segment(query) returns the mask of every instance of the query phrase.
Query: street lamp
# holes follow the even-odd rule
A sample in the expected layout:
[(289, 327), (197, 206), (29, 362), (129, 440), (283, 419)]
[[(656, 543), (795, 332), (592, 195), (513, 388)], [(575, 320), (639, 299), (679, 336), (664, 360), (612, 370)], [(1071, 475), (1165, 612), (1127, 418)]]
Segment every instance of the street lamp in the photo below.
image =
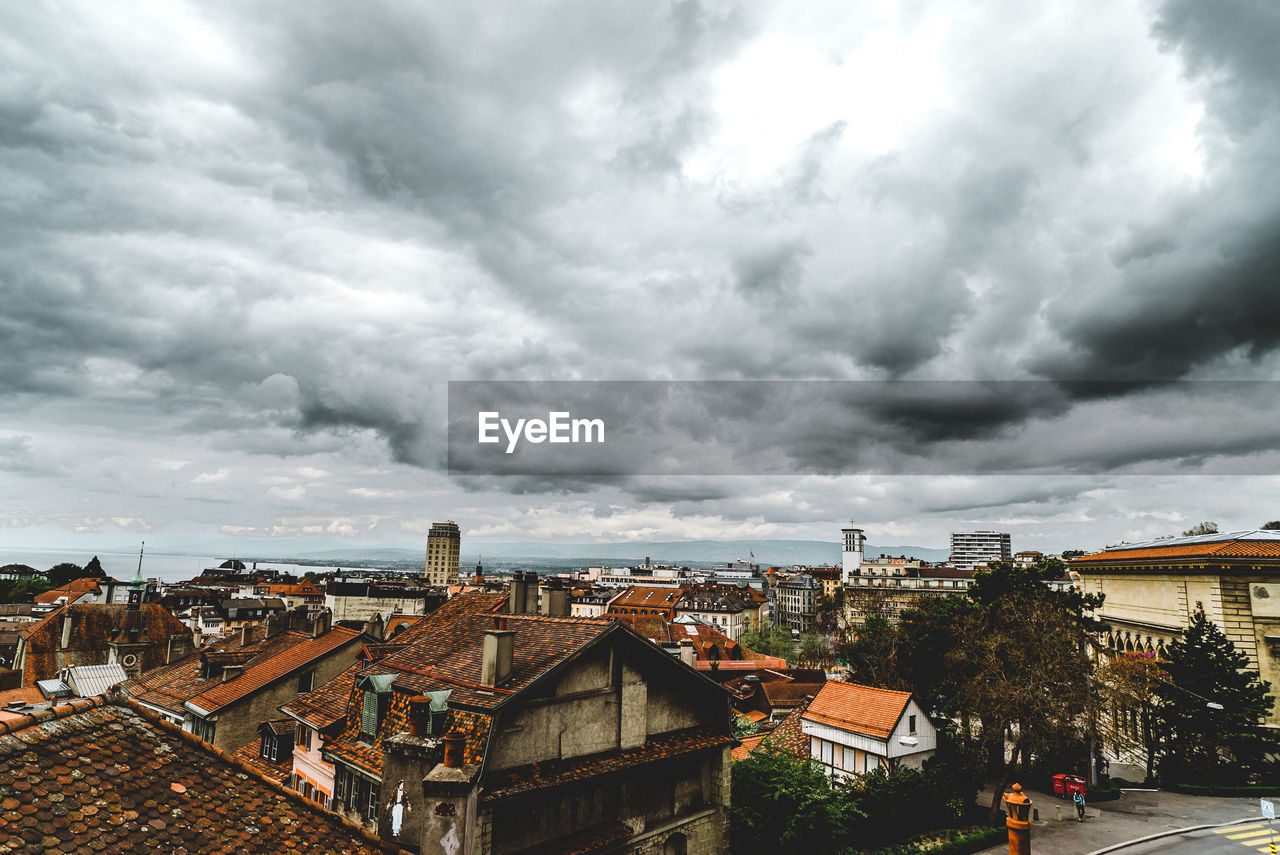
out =
[(1029, 819), (1033, 803), (1031, 799), (1024, 795), (1020, 784), (1014, 783), (1011, 793), (1004, 794), (1003, 799), (1007, 814), (1006, 825), (1008, 833), (1009, 855), (1030, 855), (1030, 823)]

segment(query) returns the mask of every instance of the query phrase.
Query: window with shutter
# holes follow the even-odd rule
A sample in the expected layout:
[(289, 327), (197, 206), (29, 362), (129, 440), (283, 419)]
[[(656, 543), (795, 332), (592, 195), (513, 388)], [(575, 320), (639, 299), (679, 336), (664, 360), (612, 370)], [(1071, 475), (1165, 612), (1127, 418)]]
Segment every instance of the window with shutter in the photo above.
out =
[(378, 721), (378, 696), (376, 691), (366, 689), (363, 693), (363, 700), (361, 726), (362, 733), (372, 737), (376, 732)]

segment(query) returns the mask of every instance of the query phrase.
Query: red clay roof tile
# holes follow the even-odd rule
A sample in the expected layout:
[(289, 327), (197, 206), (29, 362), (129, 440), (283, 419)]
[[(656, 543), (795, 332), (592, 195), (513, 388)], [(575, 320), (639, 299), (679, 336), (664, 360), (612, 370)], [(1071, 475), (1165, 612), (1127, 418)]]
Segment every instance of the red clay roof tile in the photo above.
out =
[(882, 739), (888, 738), (911, 698), (910, 693), (832, 680), (825, 683), (803, 715), (803, 719)]
[(7, 722), (0, 729), (0, 779), (10, 781), (15, 810), (5, 813), (0, 842), (21, 851), (38, 847), (44, 851), (238, 852), (345, 853), (372, 855), (387, 850), (363, 830), (256, 775), (251, 767), (129, 704), (107, 704), (100, 698), (73, 702), (28, 719), (12, 732)]

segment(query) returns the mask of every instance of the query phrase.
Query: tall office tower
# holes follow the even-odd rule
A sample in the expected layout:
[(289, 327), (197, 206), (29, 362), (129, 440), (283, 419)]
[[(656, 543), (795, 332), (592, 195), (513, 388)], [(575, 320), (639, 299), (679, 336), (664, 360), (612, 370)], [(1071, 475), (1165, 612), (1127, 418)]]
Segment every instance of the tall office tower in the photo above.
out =
[(430, 585), (443, 586), (457, 583), (459, 579), (459, 562), (461, 537), (459, 527), (453, 520), (432, 524), (427, 537), (427, 547), (423, 581)]
[(972, 570), (979, 564), (994, 561), (1009, 561), (1011, 557), (1011, 537), (1009, 533), (990, 531), (976, 531), (974, 532), (955, 532), (951, 534), (951, 563), (959, 570)]
[(862, 565), (865, 540), (864, 531), (860, 528), (856, 528), (852, 520), (849, 525), (842, 528), (843, 541), (841, 581), (843, 585), (850, 585), (850, 575), (858, 575)]

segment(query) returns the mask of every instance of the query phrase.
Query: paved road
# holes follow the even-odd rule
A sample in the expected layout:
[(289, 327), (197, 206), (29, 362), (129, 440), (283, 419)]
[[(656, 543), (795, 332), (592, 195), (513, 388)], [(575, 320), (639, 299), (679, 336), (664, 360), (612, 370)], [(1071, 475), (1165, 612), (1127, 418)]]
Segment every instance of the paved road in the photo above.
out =
[[(1159, 792), (1126, 791), (1118, 801), (1100, 803), (1087, 807), (1087, 820), (1081, 824), (1074, 820), (1074, 806), (1048, 794), (1028, 791), (1039, 811), (1040, 821), (1032, 827), (1032, 851), (1038, 855), (1085, 855), (1107, 846), (1155, 834), (1194, 826), (1226, 823), (1258, 816), (1259, 807), (1257, 799), (1205, 797)], [(1141, 855), (1158, 852), (1162, 855), (1175, 851), (1186, 855), (1211, 852), (1226, 855), (1253, 855), (1255, 849), (1245, 848), (1237, 841), (1223, 835), (1209, 834), (1190, 838), (1191, 845), (1178, 851), (1171, 847), (1184, 845), (1182, 835), (1156, 841), (1146, 848), (1128, 846), (1116, 855)], [(1007, 855), (1007, 846), (1001, 845), (984, 851), (983, 855)], [(1209, 846), (1227, 846), (1221, 850)]]
[(1196, 831), (1126, 847), (1116, 851), (1115, 855), (1191, 855), (1249, 855), (1271, 852), (1269, 841), (1275, 840), (1280, 847), (1280, 827), (1269, 831), (1266, 822), (1254, 822), (1220, 828)]

